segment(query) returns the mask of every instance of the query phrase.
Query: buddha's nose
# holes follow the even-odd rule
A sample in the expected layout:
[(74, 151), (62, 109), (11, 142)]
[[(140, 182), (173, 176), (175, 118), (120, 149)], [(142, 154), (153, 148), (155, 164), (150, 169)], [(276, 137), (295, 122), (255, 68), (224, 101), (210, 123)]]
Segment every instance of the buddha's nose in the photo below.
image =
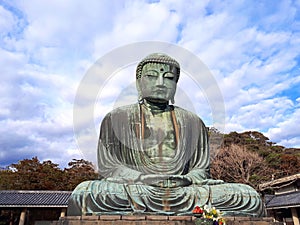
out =
[(158, 76), (156, 83), (157, 86), (161, 86), (162, 85), (163, 87), (164, 83), (164, 79), (163, 76)]

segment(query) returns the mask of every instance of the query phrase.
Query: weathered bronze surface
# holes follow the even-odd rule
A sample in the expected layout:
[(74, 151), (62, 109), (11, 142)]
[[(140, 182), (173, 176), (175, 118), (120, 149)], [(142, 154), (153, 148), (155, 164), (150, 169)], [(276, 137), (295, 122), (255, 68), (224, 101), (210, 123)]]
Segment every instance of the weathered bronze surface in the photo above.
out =
[(118, 108), (107, 114), (102, 122), (98, 146), (98, 165), (101, 179), (94, 181), (87, 181), (78, 185), (72, 194), (69, 202), (68, 211), (68, 216), (84, 215), (123, 214), (145, 214), (182, 215), (189, 215), (196, 205), (202, 206), (206, 204), (211, 205), (224, 212), (224, 215), (247, 216), (261, 216), (263, 212), (263, 205), (257, 192), (249, 186), (242, 184), (224, 183), (223, 181), (210, 179), (209, 172), (209, 150), (207, 130), (201, 119), (196, 115), (179, 107), (170, 105), (169, 101), (173, 103), (178, 79), (180, 74), (180, 67), (177, 61), (166, 55), (156, 53), (147, 57), (138, 64), (136, 72), (139, 103)]

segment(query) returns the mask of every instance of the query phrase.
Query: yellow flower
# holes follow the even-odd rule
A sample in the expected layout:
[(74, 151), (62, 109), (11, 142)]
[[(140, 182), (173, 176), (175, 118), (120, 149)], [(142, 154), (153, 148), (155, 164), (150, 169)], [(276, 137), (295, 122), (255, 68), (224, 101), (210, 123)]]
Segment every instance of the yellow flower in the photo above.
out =
[(217, 210), (216, 209), (212, 209), (212, 211), (211, 211), (214, 216), (217, 215)]

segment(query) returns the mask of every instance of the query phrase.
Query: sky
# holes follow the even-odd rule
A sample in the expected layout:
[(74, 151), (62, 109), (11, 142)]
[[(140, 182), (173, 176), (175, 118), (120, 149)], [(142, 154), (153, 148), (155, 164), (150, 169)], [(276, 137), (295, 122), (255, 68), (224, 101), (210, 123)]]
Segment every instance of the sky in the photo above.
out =
[[(123, 104), (137, 102), (135, 87), (135, 67), (140, 57), (149, 50), (142, 50), (151, 45), (154, 52), (173, 49), (179, 49), (173, 57), (179, 57), (182, 68), (182, 74), (178, 83), (178, 92), (175, 99), (175, 104), (188, 103), (185, 107), (197, 113), (208, 126), (215, 126), (213, 98), (219, 96), (225, 111), (222, 132), (227, 133), (233, 131), (242, 132), (252, 130), (261, 132), (273, 142), (286, 147), (300, 147), (300, 0), (200, 0), (164, 0), (158, 1), (126, 0), (122, 1), (116, 0), (50, 0), (0, 0), (0, 70), (1, 74), (0, 103), (0, 166), (4, 167), (23, 159), (37, 156), (40, 161), (49, 160), (65, 168), (72, 159), (84, 158), (96, 164), (97, 136), (102, 117), (115, 107)], [(200, 59), (199, 68), (190, 71), (199, 71), (199, 74), (191, 74), (186, 66), (194, 59)], [(204, 79), (211, 82), (215, 88), (212, 93), (200, 82)], [(193, 56), (184, 58), (185, 50)], [(129, 45), (134, 51), (125, 51)]]

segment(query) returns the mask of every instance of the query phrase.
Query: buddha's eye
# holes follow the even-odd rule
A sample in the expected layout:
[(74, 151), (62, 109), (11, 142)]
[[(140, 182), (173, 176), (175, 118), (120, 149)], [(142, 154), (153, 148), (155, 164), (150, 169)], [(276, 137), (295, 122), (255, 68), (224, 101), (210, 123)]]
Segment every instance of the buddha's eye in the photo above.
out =
[(148, 78), (156, 78), (158, 75), (159, 74), (155, 71), (148, 71), (144, 73), (146, 74), (142, 75)]
[(157, 77), (157, 75), (149, 74), (145, 74), (144, 77), (146, 77), (148, 79), (156, 79)]
[(164, 78), (166, 78), (172, 80), (176, 77), (175, 76), (173, 73), (169, 72), (168, 72), (164, 74)]

